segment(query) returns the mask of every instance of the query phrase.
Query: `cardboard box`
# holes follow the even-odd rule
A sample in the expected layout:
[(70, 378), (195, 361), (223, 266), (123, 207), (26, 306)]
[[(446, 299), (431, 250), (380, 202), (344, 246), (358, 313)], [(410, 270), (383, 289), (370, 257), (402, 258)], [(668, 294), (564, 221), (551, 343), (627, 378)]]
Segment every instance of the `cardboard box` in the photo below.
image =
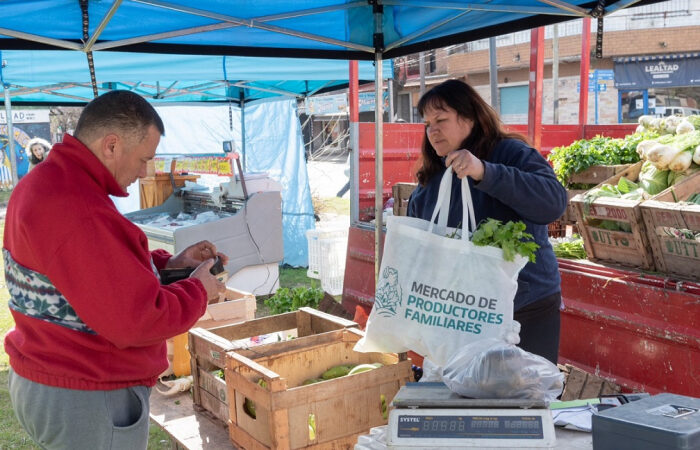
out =
[(393, 210), (393, 214), (397, 216), (407, 216), (407, 207), (410, 196), (417, 186), (417, 183), (397, 183), (392, 186), (392, 194), (394, 199)]

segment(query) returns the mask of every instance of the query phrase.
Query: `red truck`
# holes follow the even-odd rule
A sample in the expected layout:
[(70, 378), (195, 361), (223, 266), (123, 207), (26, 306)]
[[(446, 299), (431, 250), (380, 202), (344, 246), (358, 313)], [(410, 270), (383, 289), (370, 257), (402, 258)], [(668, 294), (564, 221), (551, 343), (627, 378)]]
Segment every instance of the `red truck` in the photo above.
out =
[[(631, 270), (625, 270), (583, 261), (560, 260), (563, 302), (561, 339), (559, 360), (612, 380), (631, 391), (668, 392), (698, 397), (700, 393), (700, 378), (697, 374), (700, 363), (700, 284), (676, 281)], [(368, 315), (373, 303), (375, 290), (374, 268), (375, 262), (374, 242), (376, 229), (366, 221), (374, 217), (375, 180), (374, 175), (374, 123), (359, 123), (359, 222), (350, 225), (342, 300), (343, 307), (353, 314), (360, 306)], [(424, 131), (423, 124), (385, 123), (384, 128), (384, 158), (383, 199), (388, 201), (394, 184), (401, 182), (415, 182), (414, 175)], [(546, 155), (553, 147), (570, 144), (578, 139), (602, 135), (619, 138), (634, 132), (636, 124), (619, 125), (542, 125), (542, 152)], [(512, 125), (508, 129), (527, 134), (527, 125)]]

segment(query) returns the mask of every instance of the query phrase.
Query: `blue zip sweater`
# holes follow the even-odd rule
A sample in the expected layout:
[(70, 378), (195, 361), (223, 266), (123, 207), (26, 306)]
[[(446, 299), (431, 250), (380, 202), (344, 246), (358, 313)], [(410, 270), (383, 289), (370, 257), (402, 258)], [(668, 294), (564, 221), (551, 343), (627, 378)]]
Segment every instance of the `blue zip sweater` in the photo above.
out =
[[(536, 263), (528, 262), (518, 276), (518, 289), (514, 302), (515, 311), (531, 303), (560, 291), (560, 277), (557, 261), (549, 242), (547, 225), (561, 217), (566, 207), (567, 199), (566, 191), (557, 179), (551, 167), (538, 151), (515, 139), (505, 139), (498, 143), (484, 164), (485, 168), (483, 179), (478, 183), (469, 178), (477, 225), (486, 218), (494, 218), (504, 222), (522, 220), (540, 247), (536, 253)], [(439, 186), (444, 170), (430, 179), (425, 186), (418, 186), (410, 197), (408, 208), (408, 216), (430, 220), (437, 200)], [(450, 227), (460, 226), (462, 218), (461, 181), (454, 174), (448, 221)]]

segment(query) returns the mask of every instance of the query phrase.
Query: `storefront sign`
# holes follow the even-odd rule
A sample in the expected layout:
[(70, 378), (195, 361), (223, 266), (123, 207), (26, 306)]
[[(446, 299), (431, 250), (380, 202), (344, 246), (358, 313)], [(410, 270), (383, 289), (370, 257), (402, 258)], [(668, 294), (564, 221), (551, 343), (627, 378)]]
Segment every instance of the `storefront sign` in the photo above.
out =
[(615, 62), (615, 87), (623, 89), (642, 89), (656, 87), (679, 87), (700, 86), (700, 55), (691, 57), (660, 57), (635, 59), (630, 57), (630, 61)]
[(305, 100), (306, 112), (309, 115), (347, 114), (347, 98), (346, 94), (338, 94), (336, 95), (327, 95), (314, 97), (310, 97)]
[[(39, 109), (25, 110), (19, 109), (12, 111), (12, 120), (13, 124), (28, 123), (49, 123), (49, 109)], [(7, 124), (6, 113), (3, 109), (0, 113), (0, 124)]]
[[(366, 112), (375, 110), (375, 91), (369, 92), (360, 92), (358, 95), (359, 108), (359, 112)], [(385, 89), (383, 92), (383, 105), (384, 111), (388, 111), (389, 107), (389, 102), (388, 93)]]

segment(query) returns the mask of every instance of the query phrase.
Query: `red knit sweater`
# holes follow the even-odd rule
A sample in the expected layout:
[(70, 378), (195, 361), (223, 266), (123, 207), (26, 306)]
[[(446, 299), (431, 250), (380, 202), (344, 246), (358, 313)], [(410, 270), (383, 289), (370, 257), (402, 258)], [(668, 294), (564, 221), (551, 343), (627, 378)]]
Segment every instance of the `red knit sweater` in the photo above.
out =
[(55, 145), (47, 158), (19, 182), (10, 199), (5, 222), (4, 246), (18, 264), (45, 275), (63, 295), (79, 317), (95, 334), (79, 331), (12, 311), (16, 326), (5, 337), (5, 350), (16, 373), (35, 382), (58, 387), (86, 390), (108, 390), (137, 385), (154, 385), (158, 375), (167, 367), (165, 339), (187, 331), (205, 312), (207, 301), (206, 291), (198, 279), (187, 279), (163, 287), (151, 267), (151, 255), (156, 268), (163, 268), (171, 255), (163, 251), (149, 252), (146, 235), (117, 210), (108, 195), (128, 196), (99, 160), (77, 139), (66, 135), (62, 144)]

